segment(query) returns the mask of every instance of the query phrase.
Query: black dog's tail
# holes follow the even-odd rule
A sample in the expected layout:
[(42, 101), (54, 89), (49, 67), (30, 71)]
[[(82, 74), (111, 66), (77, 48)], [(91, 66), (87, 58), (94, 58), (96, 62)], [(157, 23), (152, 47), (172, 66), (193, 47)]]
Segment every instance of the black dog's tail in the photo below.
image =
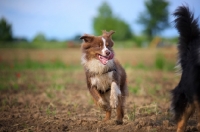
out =
[[(198, 46), (198, 44), (193, 41), (195, 41), (200, 38), (200, 31), (198, 25), (198, 20), (196, 19), (194, 19), (194, 14), (190, 12), (189, 8), (185, 6), (181, 6), (177, 8), (173, 15), (177, 18), (173, 21), (175, 22), (175, 27), (176, 27), (178, 31), (180, 36), (179, 37), (179, 43), (178, 47), (179, 51), (179, 63), (181, 66), (181, 67), (183, 71), (188, 62), (188, 58), (191, 59), (190, 53), (195, 54), (195, 53), (200, 54), (196, 52), (198, 51), (190, 51), (192, 50), (196, 50), (200, 48), (200, 43)], [(200, 57), (199, 55), (194, 55), (192, 56)], [(197, 62), (200, 58), (196, 58)], [(193, 59), (195, 59), (194, 57)]]

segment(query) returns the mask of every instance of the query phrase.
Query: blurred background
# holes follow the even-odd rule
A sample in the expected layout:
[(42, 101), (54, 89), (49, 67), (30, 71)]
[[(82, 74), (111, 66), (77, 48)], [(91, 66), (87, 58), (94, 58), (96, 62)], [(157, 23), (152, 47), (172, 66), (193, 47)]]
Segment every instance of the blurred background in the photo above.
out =
[[(174, 18), (173, 13), (178, 6), (185, 5), (189, 6), (196, 19), (200, 14), (200, 0), (125, 0), (121, 1), (111, 0), (88, 0), (84, 1), (78, 0), (0, 0), (0, 131), (16, 131), (20, 130), (29, 131), (100, 131), (102, 125), (100, 123), (104, 116), (103, 112), (99, 109), (95, 107), (94, 103), (87, 89), (83, 67), (81, 65), (81, 52), (80, 47), (82, 42), (79, 38), (84, 34), (102, 35), (102, 30), (114, 30), (113, 39), (115, 43), (114, 48), (116, 56), (126, 70), (129, 93), (125, 110), (125, 125), (118, 127), (112, 124), (105, 126), (102, 130), (109, 131), (127, 131), (139, 128), (145, 131), (164, 131), (175, 131), (175, 124), (169, 111), (170, 101), (170, 92), (178, 83), (180, 76), (177, 76), (175, 67), (177, 58), (177, 53), (178, 33), (174, 27)], [(189, 124), (194, 125), (195, 121)]]
[[(187, 5), (195, 12), (195, 16), (199, 16), (200, 12), (199, 6), (200, 2), (197, 0), (189, 0), (191, 1), (179, 0), (174, 1), (172, 0), (147, 0), (133, 1), (129, 0), (125, 1), (117, 2), (113, 0), (109, 0), (105, 1), (101, 0), (94, 1), (90, 0), (86, 2), (82, 1), (66, 1), (62, 0), (58, 1), (51, 0), (51, 1), (46, 0), (42, 1), (34, 0), (36, 1), (28, 1), (20, 0), (14, 1), (6, 0), (8, 1), (0, 0), (0, 7), (1, 41), (23, 42), (27, 42), (32, 44), (37, 41), (50, 42), (65, 42), (72, 41), (71, 45), (80, 39), (78, 38), (85, 33), (99, 35), (101, 35), (101, 30), (115, 30), (116, 32), (113, 38), (116, 41), (127, 41), (122, 46), (140, 47), (149, 46), (153, 39), (165, 40), (165, 44), (171, 43), (176, 43), (177, 33), (173, 26), (173, 13), (178, 6)], [(129, 46), (128, 42), (132, 43)]]

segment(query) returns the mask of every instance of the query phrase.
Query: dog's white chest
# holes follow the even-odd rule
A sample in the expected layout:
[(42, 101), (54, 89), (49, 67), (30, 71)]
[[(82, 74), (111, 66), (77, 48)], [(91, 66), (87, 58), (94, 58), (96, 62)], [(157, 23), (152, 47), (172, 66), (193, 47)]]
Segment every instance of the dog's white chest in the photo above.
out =
[(112, 86), (111, 85), (111, 84), (113, 80), (113, 72), (110, 72), (105, 74), (99, 75), (97, 75), (91, 78), (91, 83), (92, 85), (97, 87), (98, 90), (105, 91)]

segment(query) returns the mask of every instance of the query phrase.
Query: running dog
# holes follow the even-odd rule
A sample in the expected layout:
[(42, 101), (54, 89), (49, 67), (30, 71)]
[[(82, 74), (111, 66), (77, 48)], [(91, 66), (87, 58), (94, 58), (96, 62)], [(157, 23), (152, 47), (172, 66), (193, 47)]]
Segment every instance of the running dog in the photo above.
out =
[(116, 109), (117, 111), (117, 117), (116, 124), (123, 124), (125, 96), (127, 95), (126, 75), (125, 71), (120, 64), (114, 57), (114, 52), (112, 46), (113, 48), (114, 43), (112, 40), (112, 35), (115, 31), (103, 31), (103, 32), (102, 36), (95, 36), (86, 34), (80, 37), (83, 41), (81, 48), (82, 50), (82, 57), (81, 59), (85, 72), (87, 84), (88, 89), (94, 100), (96, 104), (106, 112), (105, 121), (110, 119), (111, 117), (111, 112), (112, 108)]

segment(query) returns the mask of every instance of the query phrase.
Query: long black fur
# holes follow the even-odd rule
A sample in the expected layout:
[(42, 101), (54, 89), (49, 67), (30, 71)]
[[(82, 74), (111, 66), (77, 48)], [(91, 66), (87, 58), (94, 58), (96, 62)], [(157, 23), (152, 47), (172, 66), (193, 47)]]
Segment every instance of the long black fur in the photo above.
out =
[(179, 60), (178, 64), (179, 63), (181, 67), (182, 71), (182, 73), (181, 78), (179, 83), (172, 92), (172, 103), (171, 105), (175, 115), (175, 119), (178, 121), (181, 117), (184, 112), (185, 109), (191, 102), (192, 104), (196, 96), (197, 100), (200, 104), (200, 30), (198, 24), (198, 20), (194, 18), (194, 14), (190, 12), (189, 8), (185, 6), (181, 6), (177, 8), (173, 15), (176, 17), (175, 21), (175, 26), (179, 33), (179, 42), (178, 46)]

